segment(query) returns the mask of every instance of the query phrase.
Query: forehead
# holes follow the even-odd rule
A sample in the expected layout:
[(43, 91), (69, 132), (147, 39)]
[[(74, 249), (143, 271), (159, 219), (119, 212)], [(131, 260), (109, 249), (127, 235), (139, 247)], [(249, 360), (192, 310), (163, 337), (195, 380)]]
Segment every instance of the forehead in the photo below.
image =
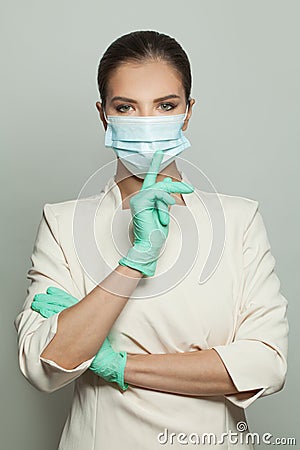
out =
[(151, 98), (158, 98), (170, 94), (176, 94), (184, 97), (184, 89), (180, 75), (171, 65), (164, 61), (147, 61), (139, 63), (131, 62), (122, 63), (111, 75), (108, 82), (107, 91), (108, 97), (118, 96), (118, 95), (130, 98), (140, 99)]

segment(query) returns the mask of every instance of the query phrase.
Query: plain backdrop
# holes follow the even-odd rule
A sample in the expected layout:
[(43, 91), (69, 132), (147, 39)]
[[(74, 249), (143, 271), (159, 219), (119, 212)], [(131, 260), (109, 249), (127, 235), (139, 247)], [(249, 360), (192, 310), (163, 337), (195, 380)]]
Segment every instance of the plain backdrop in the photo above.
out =
[(76, 198), (85, 181), (100, 167), (115, 158), (113, 151), (104, 147), (104, 133), (94, 104), (99, 98), (96, 81), (97, 67), (102, 54), (110, 43), (122, 34), (138, 29), (153, 29), (174, 36), (187, 52), (192, 63), (193, 81), (192, 94), (196, 101), (188, 133), (192, 146), (184, 155), (207, 175), (219, 192), (248, 197), (259, 201), (274, 256), (283, 294), (289, 301), (288, 313), (290, 326), (289, 369), (285, 388), (280, 392), (258, 400), (246, 410), (251, 430), (261, 434), (269, 432), (275, 437), (296, 437), (300, 446), (299, 425), (299, 368), (298, 351), (299, 331), (299, 201), (299, 45), (300, 33), (299, 22), (300, 6), (298, 1), (254, 0), (248, 2), (239, 0), (147, 1), (130, 0), (113, 2), (57, 0), (47, 1), (1, 1), (1, 184), (1, 337), (1, 413), (0, 448), (4, 450), (55, 450), (71, 402), (72, 384), (52, 394), (42, 393), (32, 387), (22, 375), (18, 367), (16, 336), (13, 321), (24, 302), (28, 281), (26, 277), (43, 205)]

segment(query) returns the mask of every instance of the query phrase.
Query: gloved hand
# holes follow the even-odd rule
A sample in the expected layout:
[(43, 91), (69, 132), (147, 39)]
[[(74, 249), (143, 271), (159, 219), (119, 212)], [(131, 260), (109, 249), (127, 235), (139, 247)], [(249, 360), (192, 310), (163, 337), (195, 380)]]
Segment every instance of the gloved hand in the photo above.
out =
[(169, 193), (190, 193), (194, 191), (194, 187), (184, 182), (173, 182), (171, 178), (167, 177), (162, 181), (156, 183), (156, 179), (164, 153), (158, 149), (154, 154), (149, 170), (146, 175), (140, 191), (130, 199), (130, 205), (133, 223), (134, 243), (126, 255), (119, 260), (119, 264), (136, 269), (148, 276), (153, 276), (155, 272), (158, 258), (162, 247), (167, 237), (169, 229), (169, 213), (168, 206), (176, 203), (175, 199)]
[[(124, 351), (116, 352), (112, 348), (108, 337), (106, 337), (101, 347), (95, 356), (89, 368), (91, 370), (99, 376), (109, 382), (115, 382), (124, 390), (128, 389), (128, 384), (124, 382), (124, 374), (127, 358), (127, 352)], [(48, 318), (77, 303), (79, 300), (59, 288), (53, 287), (48, 287), (46, 294), (41, 293), (35, 295), (30, 308), (39, 313), (44, 317)]]

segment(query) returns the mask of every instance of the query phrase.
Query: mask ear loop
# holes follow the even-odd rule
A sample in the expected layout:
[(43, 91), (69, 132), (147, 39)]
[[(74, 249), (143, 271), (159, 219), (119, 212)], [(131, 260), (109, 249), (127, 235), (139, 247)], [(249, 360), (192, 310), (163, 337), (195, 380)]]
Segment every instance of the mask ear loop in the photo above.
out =
[(184, 123), (187, 119), (187, 116), (190, 104), (191, 97), (190, 99), (189, 97), (187, 104), (184, 117), (183, 121)]
[(190, 104), (191, 97), (190, 99), (189, 97), (187, 104), (185, 112), (184, 121), (186, 121), (189, 108)]
[(103, 105), (102, 101), (101, 100), (102, 112), (103, 110), (103, 115), (107, 123), (108, 123), (108, 120), (105, 110), (102, 105)]

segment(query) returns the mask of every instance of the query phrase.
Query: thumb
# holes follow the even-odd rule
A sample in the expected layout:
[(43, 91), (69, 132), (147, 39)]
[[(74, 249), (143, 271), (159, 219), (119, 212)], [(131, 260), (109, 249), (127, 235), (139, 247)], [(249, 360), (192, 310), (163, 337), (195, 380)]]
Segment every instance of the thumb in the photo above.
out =
[(168, 206), (164, 201), (159, 200), (158, 199), (156, 203), (157, 205), (157, 209), (158, 217), (160, 221), (161, 225), (165, 226), (169, 224), (170, 220)]

